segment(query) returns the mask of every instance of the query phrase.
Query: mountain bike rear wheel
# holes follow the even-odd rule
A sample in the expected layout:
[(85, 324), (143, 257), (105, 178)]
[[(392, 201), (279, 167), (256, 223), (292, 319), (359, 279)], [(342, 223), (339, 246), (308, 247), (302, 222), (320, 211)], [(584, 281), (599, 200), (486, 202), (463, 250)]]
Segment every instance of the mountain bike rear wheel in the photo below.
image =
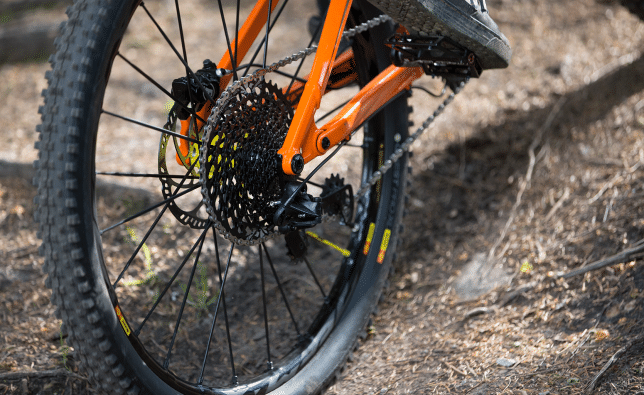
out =
[[(353, 202), (347, 186), (356, 191), (407, 136), (407, 97), (399, 97), (382, 110), (312, 177), (307, 189), (313, 195), (333, 194), (332, 218), (315, 227), (280, 234), (265, 216), (251, 222), (251, 206), (261, 200), (257, 192), (226, 201), (240, 206), (208, 214), (204, 201), (211, 197), (201, 189), (199, 161), (186, 159), (187, 154), (196, 159), (203, 135), (196, 128), (187, 153), (182, 151), (177, 129), (166, 125), (168, 111), (175, 105), (166, 96), (173, 81), (187, 74), (185, 64), (198, 65), (213, 54), (224, 54), (236, 32), (232, 26), (249, 11), (239, 0), (232, 11), (220, 3), (176, 1), (170, 14), (167, 3), (143, 3), (138, 0), (81, 0), (68, 9), (69, 20), (56, 44), (58, 52), (52, 57), (38, 140), (39, 159), (36, 163), (37, 211), (48, 288), (84, 370), (96, 386), (109, 393), (199, 394), (320, 393), (346, 361), (375, 306), (388, 273), (399, 234), (407, 172), (405, 154), (366, 195)], [(260, 112), (268, 102), (279, 101), (277, 107), (288, 115), (287, 100), (278, 93), (295, 79), (297, 64), (284, 77), (265, 82), (243, 117), (229, 123), (230, 133), (208, 144), (220, 144), (242, 126), (244, 138), (259, 125), (285, 121), (289, 116), (274, 118), (275, 108)], [(359, 35), (353, 41), (358, 85), (364, 85), (389, 63), (383, 42), (393, 27), (384, 25)], [(228, 182), (250, 190), (251, 183), (266, 181), (267, 173), (252, 159), (234, 162), (238, 144), (248, 144), (239, 150), (248, 153), (259, 146), (241, 140), (230, 142), (229, 172), (235, 172)], [(309, 45), (292, 43), (289, 23), (282, 33), (274, 26), (264, 47), (263, 33), (248, 55), (279, 59)], [(242, 244), (226, 230), (235, 222), (249, 220), (252, 226), (270, 228), (273, 236)], [(353, 7), (349, 23), (358, 23), (377, 15), (375, 8), (363, 3)], [(299, 11), (277, 7), (270, 22), (276, 26)], [(209, 12), (224, 19), (221, 38), (216, 35)], [(263, 60), (250, 60), (247, 68), (237, 68), (239, 75), (264, 66)], [(323, 99), (323, 107), (335, 108), (333, 92)], [(284, 45), (273, 49), (276, 40)], [(192, 101), (187, 110), (197, 108)]]

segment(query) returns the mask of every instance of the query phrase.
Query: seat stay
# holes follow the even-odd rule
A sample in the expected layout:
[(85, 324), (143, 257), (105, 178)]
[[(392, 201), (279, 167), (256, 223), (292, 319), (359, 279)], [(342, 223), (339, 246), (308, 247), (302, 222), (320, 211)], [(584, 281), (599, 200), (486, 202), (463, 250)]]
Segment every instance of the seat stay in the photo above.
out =
[(320, 106), (321, 99), (329, 79), (347, 18), (352, 4), (352, 0), (331, 0), (310, 74), (299, 103), (305, 105), (298, 105), (284, 143), (278, 154), (282, 156), (282, 169), (285, 174), (293, 175), (298, 174), (302, 171), (302, 148), (310, 139), (311, 132), (315, 130), (314, 116), (316, 111)]

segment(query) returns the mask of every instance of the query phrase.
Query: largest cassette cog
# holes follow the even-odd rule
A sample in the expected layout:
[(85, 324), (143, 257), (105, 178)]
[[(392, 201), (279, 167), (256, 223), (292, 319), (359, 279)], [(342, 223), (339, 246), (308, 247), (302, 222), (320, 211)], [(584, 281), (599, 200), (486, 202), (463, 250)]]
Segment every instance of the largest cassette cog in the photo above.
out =
[(239, 244), (252, 245), (267, 239), (276, 234), (277, 230), (272, 219), (282, 195), (281, 162), (276, 153), (282, 146), (293, 117), (292, 105), (274, 84), (260, 79), (235, 86), (222, 96), (213, 110), (204, 129), (200, 158), (200, 175), (203, 199), (210, 219), (223, 236)]

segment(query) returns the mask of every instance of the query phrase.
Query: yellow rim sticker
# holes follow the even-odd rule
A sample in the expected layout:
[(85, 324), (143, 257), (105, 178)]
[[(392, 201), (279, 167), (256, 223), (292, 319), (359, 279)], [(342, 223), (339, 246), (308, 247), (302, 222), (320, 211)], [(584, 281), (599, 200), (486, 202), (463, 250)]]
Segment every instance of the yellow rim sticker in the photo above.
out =
[(352, 254), (347, 250), (342, 248), (331, 242), (325, 239), (323, 239), (313, 232), (309, 231), (306, 231), (306, 234), (310, 237), (325, 245), (326, 245), (340, 252), (344, 257), (348, 257)]
[(369, 228), (366, 241), (363, 250), (363, 254), (366, 255), (368, 254), (373, 237), (375, 229), (375, 223), (371, 223), (369, 227)]
[(385, 229), (383, 236), (383, 240), (382, 241), (377, 259), (377, 262), (381, 265), (384, 260), (385, 254), (389, 243), (390, 237), (391, 232), (390, 229)]
[(125, 333), (128, 337), (130, 335), (131, 331), (118, 305), (117, 307), (116, 305), (115, 309), (117, 316), (118, 317), (122, 327), (123, 327)]

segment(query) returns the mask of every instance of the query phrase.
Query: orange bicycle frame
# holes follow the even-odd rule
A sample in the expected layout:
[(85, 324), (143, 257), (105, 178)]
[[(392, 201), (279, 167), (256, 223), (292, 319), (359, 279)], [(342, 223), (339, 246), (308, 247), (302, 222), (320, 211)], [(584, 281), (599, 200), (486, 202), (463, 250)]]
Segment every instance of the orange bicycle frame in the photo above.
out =
[[(319, 107), (334, 67), (346, 67), (347, 57), (352, 55), (348, 51), (336, 60), (338, 47), (351, 6), (352, 0), (331, 0), (320, 38), (314, 61), (295, 111), (294, 117), (282, 147), (278, 152), (282, 158), (282, 169), (285, 174), (295, 175), (300, 173), (304, 164), (323, 154), (336, 145), (351, 138), (351, 133), (390, 100), (404, 90), (409, 89), (412, 83), (424, 74), (421, 67), (403, 67), (389, 66), (365, 86), (342, 108), (338, 114), (320, 128), (314, 122), (315, 112)], [(226, 52), (218, 64), (218, 68), (232, 69), (232, 58), (239, 65), (258, 35), (266, 24), (268, 7), (275, 8), (279, 0), (258, 0), (253, 9), (238, 33), (238, 42), (231, 42), (231, 51), (239, 50), (237, 55)], [(207, 103), (198, 114), (201, 119), (206, 120), (215, 104)], [(181, 134), (188, 135), (190, 119), (182, 122)], [(223, 91), (230, 81), (231, 75), (221, 79), (220, 87)], [(185, 155), (188, 151), (188, 143), (182, 140), (181, 149)], [(299, 83), (290, 90), (303, 89)], [(197, 120), (197, 131), (204, 124)]]

